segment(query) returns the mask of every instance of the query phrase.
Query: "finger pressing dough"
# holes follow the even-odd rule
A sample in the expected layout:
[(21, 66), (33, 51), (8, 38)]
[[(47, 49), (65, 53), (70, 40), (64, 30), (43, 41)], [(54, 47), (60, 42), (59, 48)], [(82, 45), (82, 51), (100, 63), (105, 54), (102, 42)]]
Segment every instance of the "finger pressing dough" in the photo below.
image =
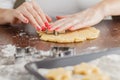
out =
[(39, 32), (40, 38), (41, 40), (54, 42), (63, 43), (77, 42), (81, 42), (87, 40), (94, 39), (98, 37), (99, 35), (100, 30), (99, 32), (99, 30), (93, 27), (89, 27), (87, 28), (81, 29), (71, 32), (67, 32), (63, 34), (60, 34), (56, 36), (53, 34), (48, 34), (44, 32)]

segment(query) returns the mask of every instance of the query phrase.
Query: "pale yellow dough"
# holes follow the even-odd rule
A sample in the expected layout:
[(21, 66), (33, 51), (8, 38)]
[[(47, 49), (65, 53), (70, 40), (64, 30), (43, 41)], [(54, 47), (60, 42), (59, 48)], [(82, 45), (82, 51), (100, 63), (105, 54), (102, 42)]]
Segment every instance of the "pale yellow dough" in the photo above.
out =
[(56, 36), (52, 34), (48, 34), (44, 32), (39, 32), (40, 38), (41, 40), (54, 42), (63, 43), (77, 42), (81, 42), (87, 40), (94, 39), (98, 37), (100, 32), (99, 30), (93, 27), (90, 27), (86, 28), (78, 30), (71, 32), (67, 32), (63, 34), (60, 34)]
[[(87, 63), (81, 63), (81, 64), (73, 66), (73, 70), (69, 70), (62, 68), (60, 68), (50, 69), (46, 75), (44, 76), (49, 80), (110, 80), (110, 77), (101, 71), (97, 66), (91, 65)], [(75, 77), (75, 75), (80, 76), (82, 77)]]
[(107, 75), (101, 74), (90, 74), (85, 76), (81, 79), (84, 80), (110, 80), (110, 79)]
[(59, 69), (54, 69), (50, 70), (46, 76), (47, 79), (50, 80), (70, 80), (72, 76), (72, 71), (67, 71), (62, 68), (57, 68)]
[(84, 75), (95, 74), (99, 74), (100, 72), (99, 68), (98, 68), (95, 66), (89, 65), (91, 64), (82, 63), (81, 64), (74, 66), (74, 71), (73, 69), (74, 74)]

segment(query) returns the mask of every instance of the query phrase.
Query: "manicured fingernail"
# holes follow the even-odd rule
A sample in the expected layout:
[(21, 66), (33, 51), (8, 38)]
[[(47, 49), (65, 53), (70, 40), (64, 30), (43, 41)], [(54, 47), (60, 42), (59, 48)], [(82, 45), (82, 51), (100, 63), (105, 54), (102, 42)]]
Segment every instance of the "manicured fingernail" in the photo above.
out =
[(43, 23), (46, 25), (44, 26), (49, 26), (49, 23), (47, 22)]
[(37, 31), (41, 31), (41, 27), (39, 26), (35, 29), (37, 29)]
[(47, 28), (43, 26), (42, 29), (42, 31), (45, 31), (46, 29)]
[(46, 27), (49, 29), (51, 29), (51, 25), (50, 25)]
[(49, 29), (51, 28), (51, 25), (47, 22), (45, 22), (45, 26)]
[(56, 15), (56, 19), (60, 20), (59, 19), (61, 18), (57, 16)]

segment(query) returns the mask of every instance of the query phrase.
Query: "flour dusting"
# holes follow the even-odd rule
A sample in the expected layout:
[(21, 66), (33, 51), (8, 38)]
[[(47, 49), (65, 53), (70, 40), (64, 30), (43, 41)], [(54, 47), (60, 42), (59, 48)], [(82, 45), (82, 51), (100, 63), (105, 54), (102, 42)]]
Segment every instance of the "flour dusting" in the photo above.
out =
[(111, 80), (120, 80), (120, 55), (112, 54), (113, 55), (104, 56), (98, 59), (91, 61), (90, 63), (97, 66), (111, 77)]

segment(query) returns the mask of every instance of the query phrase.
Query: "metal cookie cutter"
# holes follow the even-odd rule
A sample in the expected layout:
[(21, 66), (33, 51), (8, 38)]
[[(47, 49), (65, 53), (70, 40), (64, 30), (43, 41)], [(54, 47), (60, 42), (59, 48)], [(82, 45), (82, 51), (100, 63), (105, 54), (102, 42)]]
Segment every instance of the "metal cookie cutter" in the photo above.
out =
[(59, 34), (63, 34), (67, 31), (64, 31), (58, 32), (54, 30), (55, 31), (50, 31), (46, 30), (46, 33), (49, 34), (55, 34), (53, 35), (58, 36)]
[(60, 57), (71, 56), (76, 55), (75, 48), (73, 47), (52, 47), (50, 51), (50, 52), (52, 55), (52, 57)]

